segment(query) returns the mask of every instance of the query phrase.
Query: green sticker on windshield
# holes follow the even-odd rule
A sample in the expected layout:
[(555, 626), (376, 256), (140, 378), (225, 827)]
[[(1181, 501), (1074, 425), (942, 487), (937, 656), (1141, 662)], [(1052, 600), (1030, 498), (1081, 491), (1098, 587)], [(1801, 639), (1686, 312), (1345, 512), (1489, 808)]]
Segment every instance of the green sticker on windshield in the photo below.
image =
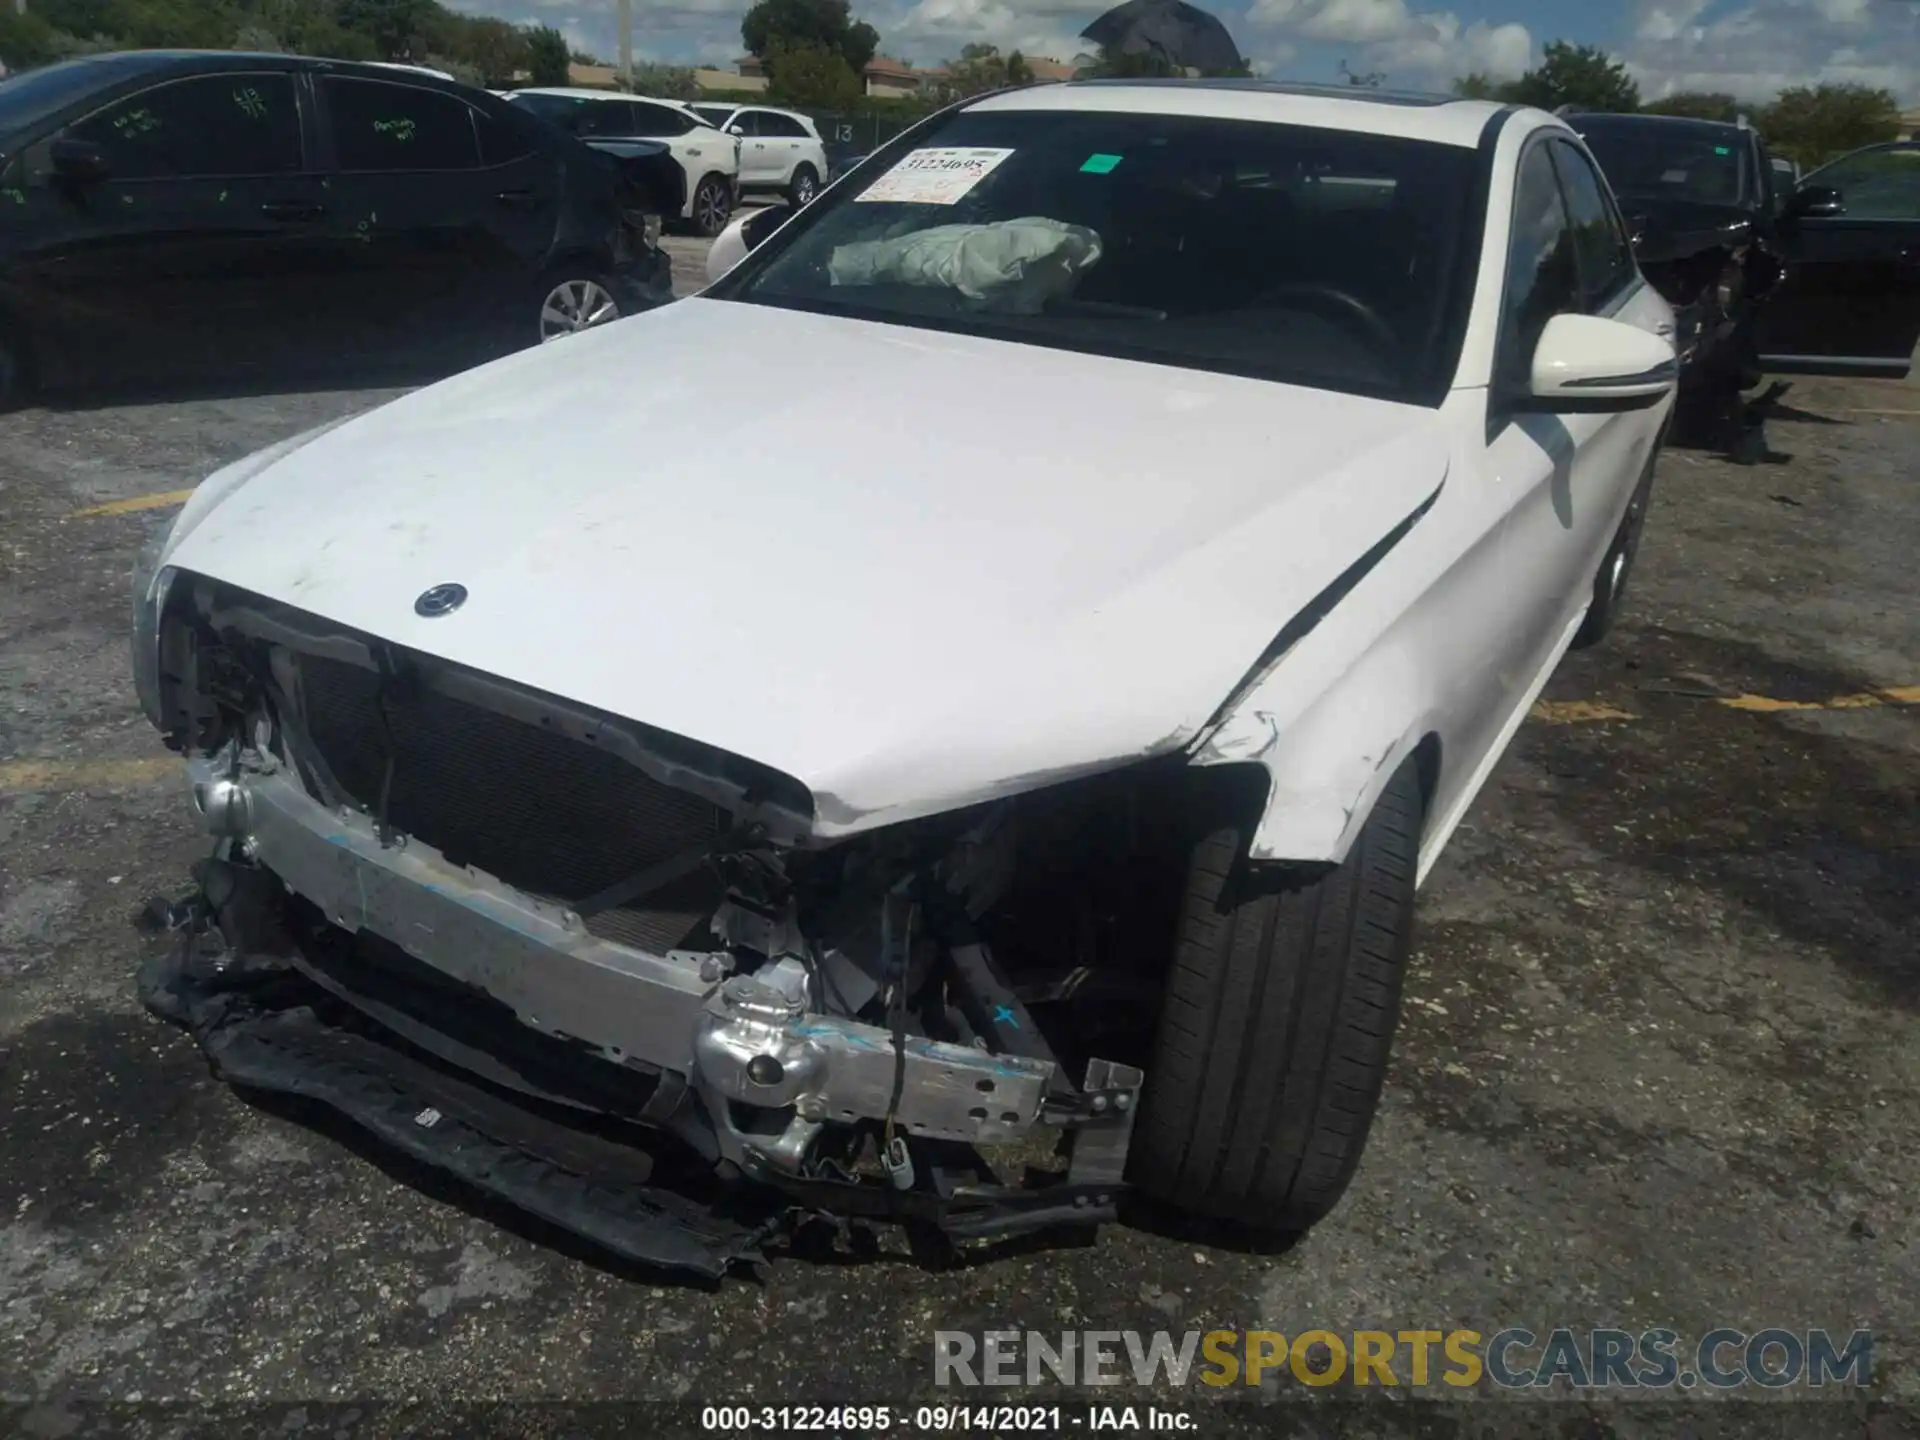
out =
[(1720, 146), (1714, 147), (1714, 154), (1722, 156), (1730, 155), (1731, 151), (1730, 147)]
[(1089, 156), (1080, 168), (1082, 173), (1099, 174), (1106, 174), (1111, 172), (1120, 164), (1123, 157), (1114, 154), (1096, 153)]

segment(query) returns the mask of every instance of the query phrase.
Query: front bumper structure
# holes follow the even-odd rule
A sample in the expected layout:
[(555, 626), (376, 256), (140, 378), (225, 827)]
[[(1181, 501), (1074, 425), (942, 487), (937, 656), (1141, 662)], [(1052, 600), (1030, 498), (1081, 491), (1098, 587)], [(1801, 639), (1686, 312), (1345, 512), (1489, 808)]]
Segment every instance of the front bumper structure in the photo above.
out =
[[(277, 762), (250, 751), (188, 763), (195, 808), (232, 857), (203, 867), (201, 894), (187, 915), (219, 930), (148, 966), (142, 985), (149, 1008), (192, 1031), (218, 1069), (239, 1084), (318, 1099), (382, 1139), (632, 1260), (714, 1274), (756, 1252), (783, 1213), (810, 1210), (929, 1222), (963, 1238), (1112, 1218), (1141, 1080), (1139, 1070), (1094, 1060), (1079, 1091), (1063, 1084), (1053, 1061), (950, 1044), (810, 1011), (777, 965), (735, 975), (724, 952), (650, 951), (596, 937), (571, 911), (519, 892), (414, 840), (383, 838), (365, 813), (322, 806)], [(979, 1182), (986, 1170), (942, 1169), (916, 1190), (805, 1163), (822, 1129), (888, 1119), (933, 1157), (1023, 1141), (1045, 1126), (1073, 1129), (1070, 1169), (1035, 1189)], [(648, 1167), (648, 1180), (579, 1163), (582, 1150), (606, 1159), (607, 1144), (583, 1145), (611, 1122), (623, 1131), (622, 1153), (635, 1157), (662, 1131), (686, 1143), (667, 1152), (707, 1163)], [(711, 1204), (715, 1174), (755, 1180), (759, 1199)], [(296, 896), (329, 944), (290, 919), (287, 895)], [(667, 1172), (693, 1184), (665, 1190)]]

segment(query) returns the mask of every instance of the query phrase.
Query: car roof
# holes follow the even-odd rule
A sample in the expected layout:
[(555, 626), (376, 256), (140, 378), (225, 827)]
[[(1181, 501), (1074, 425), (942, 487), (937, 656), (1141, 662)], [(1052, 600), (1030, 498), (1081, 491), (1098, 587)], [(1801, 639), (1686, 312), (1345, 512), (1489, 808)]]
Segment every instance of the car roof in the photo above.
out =
[(1468, 148), (1478, 144), (1491, 117), (1516, 107), (1480, 100), (1351, 86), (1321, 86), (1241, 79), (1211, 80), (1113, 80), (1073, 81), (998, 92), (972, 103), (968, 111), (1105, 111), (1123, 113), (1178, 115), (1295, 125), (1421, 139)]

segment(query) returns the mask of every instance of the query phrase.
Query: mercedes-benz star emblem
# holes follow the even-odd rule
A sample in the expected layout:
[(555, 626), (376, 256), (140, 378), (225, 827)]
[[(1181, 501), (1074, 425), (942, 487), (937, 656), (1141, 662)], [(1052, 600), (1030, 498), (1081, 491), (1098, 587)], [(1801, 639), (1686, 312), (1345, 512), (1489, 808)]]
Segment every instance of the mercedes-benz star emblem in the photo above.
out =
[(447, 615), (460, 608), (468, 597), (468, 592), (465, 586), (455, 583), (447, 583), (433, 586), (421, 594), (414, 603), (415, 612), (422, 617), (435, 618)]

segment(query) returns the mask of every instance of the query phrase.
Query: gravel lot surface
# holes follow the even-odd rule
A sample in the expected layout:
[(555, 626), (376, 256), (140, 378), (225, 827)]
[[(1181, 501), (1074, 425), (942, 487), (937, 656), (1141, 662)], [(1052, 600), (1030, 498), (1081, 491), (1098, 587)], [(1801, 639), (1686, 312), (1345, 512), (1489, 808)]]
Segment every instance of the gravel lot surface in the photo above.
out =
[[(931, 1386), (935, 1329), (1533, 1329), (1585, 1325), (1873, 1330), (1875, 1409), (1831, 1392), (1791, 1403), (1790, 1434), (1905, 1435), (1920, 1394), (1920, 700), (1920, 632), (1920, 386), (1803, 382), (1772, 432), (1780, 463), (1742, 470), (1687, 451), (1665, 457), (1626, 618), (1608, 645), (1566, 663), (1422, 893), (1418, 957), (1382, 1117), (1348, 1200), (1293, 1248), (1258, 1254), (1209, 1233), (1113, 1226), (1090, 1245), (1021, 1244), (940, 1267), (883, 1233), (870, 1253), (782, 1255), (759, 1276), (701, 1291), (630, 1273), (460, 1197), (424, 1190), (368, 1149), (254, 1108), (208, 1076), (197, 1049), (139, 1009), (131, 977), (144, 945), (128, 922), (146, 895), (177, 889), (203, 847), (133, 700), (126, 661), (126, 571), (167, 507), (79, 515), (113, 501), (183, 490), (223, 462), (397, 390), (77, 401), (0, 418), (0, 1399), (38, 1407), (0, 1418), (37, 1434), (89, 1433), (112, 1423), (191, 1426), (217, 1406), (277, 1405), (268, 1433), (486, 1427), (465, 1403), (631, 1400), (679, 1407), (621, 1412), (628, 1434), (699, 1423), (690, 1403), (953, 1400)], [(1340, 1419), (1339, 1432), (1675, 1434), (1678, 1400), (1535, 1405), (1458, 1400), (1431, 1410), (1375, 1406)], [(1332, 1433), (1291, 1381), (1262, 1412), (1265, 1433)], [(1167, 1398), (1222, 1431), (1254, 1409), (1196, 1389)], [(565, 1432), (561, 1410), (514, 1411), (519, 1433)], [(672, 241), (691, 283), (703, 246)], [(1753, 1433), (1762, 1413), (1743, 1411), (1721, 1433)], [(105, 1399), (160, 1408), (89, 1411)]]

